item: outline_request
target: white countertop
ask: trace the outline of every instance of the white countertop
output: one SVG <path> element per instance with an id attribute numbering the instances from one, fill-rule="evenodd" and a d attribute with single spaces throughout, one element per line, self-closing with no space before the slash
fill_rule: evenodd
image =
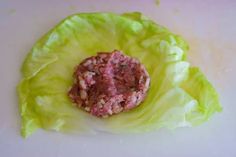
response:
<path id="1" fill-rule="evenodd" d="M 236 157 L 236 106 L 235 102 L 236 92 L 236 19 L 236 1 L 232 0 L 206 0 L 202 1 L 188 0 L 161 0 L 159 6 L 156 5 L 155 0 L 59 0 L 42 0 L 38 1 L 28 0 L 0 0 L 0 7 L 0 81 L 0 157 L 63 157 L 76 156 L 87 157 L 91 156 L 114 157 L 126 156 L 133 157 L 144 157 L 155 156 L 168 157 L 173 156 L 180 157 Z M 168 27 L 171 31 L 181 35 L 187 40 L 190 46 L 188 57 L 191 63 L 200 67 L 219 92 L 221 101 L 224 109 L 222 113 L 214 115 L 211 120 L 198 127 L 192 128 L 181 128 L 174 131 L 170 131 L 163 129 L 151 133 L 131 135 L 116 135 L 101 133 L 94 135 L 68 135 L 40 130 L 27 139 L 23 139 L 20 135 L 20 118 L 17 105 L 16 86 L 20 78 L 20 74 L 19 70 L 25 56 L 39 37 L 40 37 L 66 16 L 79 12 L 112 12 L 121 13 L 125 12 L 138 11 L 162 25 Z"/>

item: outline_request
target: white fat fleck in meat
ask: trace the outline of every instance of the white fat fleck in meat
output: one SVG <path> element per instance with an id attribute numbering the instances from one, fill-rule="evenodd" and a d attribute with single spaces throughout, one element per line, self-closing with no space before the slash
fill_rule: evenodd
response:
<path id="1" fill-rule="evenodd" d="M 145 93 L 148 89 L 150 84 L 150 78 L 146 78 L 144 91 Z"/>
<path id="2" fill-rule="evenodd" d="M 90 109 L 89 107 L 85 107 L 85 109 L 84 107 L 85 111 L 88 111 L 89 113 Z"/>
<path id="3" fill-rule="evenodd" d="M 100 99 L 100 103 L 102 104 L 106 104 L 105 103 L 104 99 Z"/>
<path id="4" fill-rule="evenodd" d="M 82 89 L 86 89 L 87 87 L 84 79 L 80 76 L 79 77 L 79 84 Z"/>
<path id="5" fill-rule="evenodd" d="M 98 102 L 98 107 L 99 109 L 103 108 L 103 104 L 99 103 Z"/>
<path id="6" fill-rule="evenodd" d="M 86 60 L 83 64 L 83 66 L 87 66 L 91 64 L 93 62 L 90 60 Z"/>
<path id="7" fill-rule="evenodd" d="M 117 105 L 113 105 L 112 107 L 112 111 L 115 113 L 118 113 L 122 111 L 123 109 L 123 107 L 120 107 L 120 106 L 116 104 Z"/>
<path id="8" fill-rule="evenodd" d="M 86 71 L 84 74 L 84 77 L 90 78 L 96 74 L 95 72 Z"/>
<path id="9" fill-rule="evenodd" d="M 80 95 L 81 99 L 85 100 L 87 97 L 87 92 L 84 90 L 80 90 Z"/>
<path id="10" fill-rule="evenodd" d="M 109 115 L 112 115 L 113 113 L 111 109 L 110 109 L 107 111 Z"/>
<path id="11" fill-rule="evenodd" d="M 95 65 L 97 62 L 95 58 L 93 58 L 92 61 L 93 64 Z"/>
<path id="12" fill-rule="evenodd" d="M 128 110 L 134 107 L 135 106 L 136 106 L 137 97 L 137 93 L 135 92 L 134 92 L 128 96 L 126 102 L 127 100 L 127 105 L 125 106 L 125 110 Z"/>

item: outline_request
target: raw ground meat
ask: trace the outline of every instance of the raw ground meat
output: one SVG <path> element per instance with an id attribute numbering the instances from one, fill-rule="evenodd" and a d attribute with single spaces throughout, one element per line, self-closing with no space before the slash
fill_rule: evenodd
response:
<path id="1" fill-rule="evenodd" d="M 68 94 L 71 99 L 77 106 L 95 116 L 105 118 L 118 113 L 129 110 L 139 105 L 144 99 L 148 90 L 150 83 L 150 78 L 144 66 L 136 59 L 125 55 L 121 51 L 115 50 L 112 52 L 100 52 L 95 56 L 90 57 L 82 61 L 76 68 L 74 74 L 75 82 L 69 91 Z"/>

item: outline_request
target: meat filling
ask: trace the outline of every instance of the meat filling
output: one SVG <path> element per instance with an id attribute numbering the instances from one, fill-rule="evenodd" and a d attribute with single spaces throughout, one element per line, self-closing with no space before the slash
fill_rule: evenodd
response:
<path id="1" fill-rule="evenodd" d="M 121 51 L 115 50 L 112 52 L 100 52 L 95 56 L 90 57 L 86 59 L 76 67 L 74 74 L 75 82 L 68 94 L 71 99 L 77 106 L 95 116 L 105 118 L 118 113 L 129 110 L 139 105 L 144 99 L 148 90 L 150 82 L 149 76 L 144 66 L 136 59 L 125 55 Z"/>

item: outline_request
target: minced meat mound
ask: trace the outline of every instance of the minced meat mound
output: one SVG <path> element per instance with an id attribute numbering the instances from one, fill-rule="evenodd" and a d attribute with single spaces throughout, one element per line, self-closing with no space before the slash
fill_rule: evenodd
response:
<path id="1" fill-rule="evenodd" d="M 112 52 L 100 52 L 95 56 L 90 57 L 82 61 L 76 68 L 74 74 L 75 82 L 69 91 L 68 94 L 75 105 L 95 116 L 104 118 L 125 111 L 127 111 L 139 105 L 144 99 L 148 90 L 150 83 L 150 78 L 148 73 L 144 66 L 136 59 L 125 55 L 121 51 L 115 50 Z"/>

